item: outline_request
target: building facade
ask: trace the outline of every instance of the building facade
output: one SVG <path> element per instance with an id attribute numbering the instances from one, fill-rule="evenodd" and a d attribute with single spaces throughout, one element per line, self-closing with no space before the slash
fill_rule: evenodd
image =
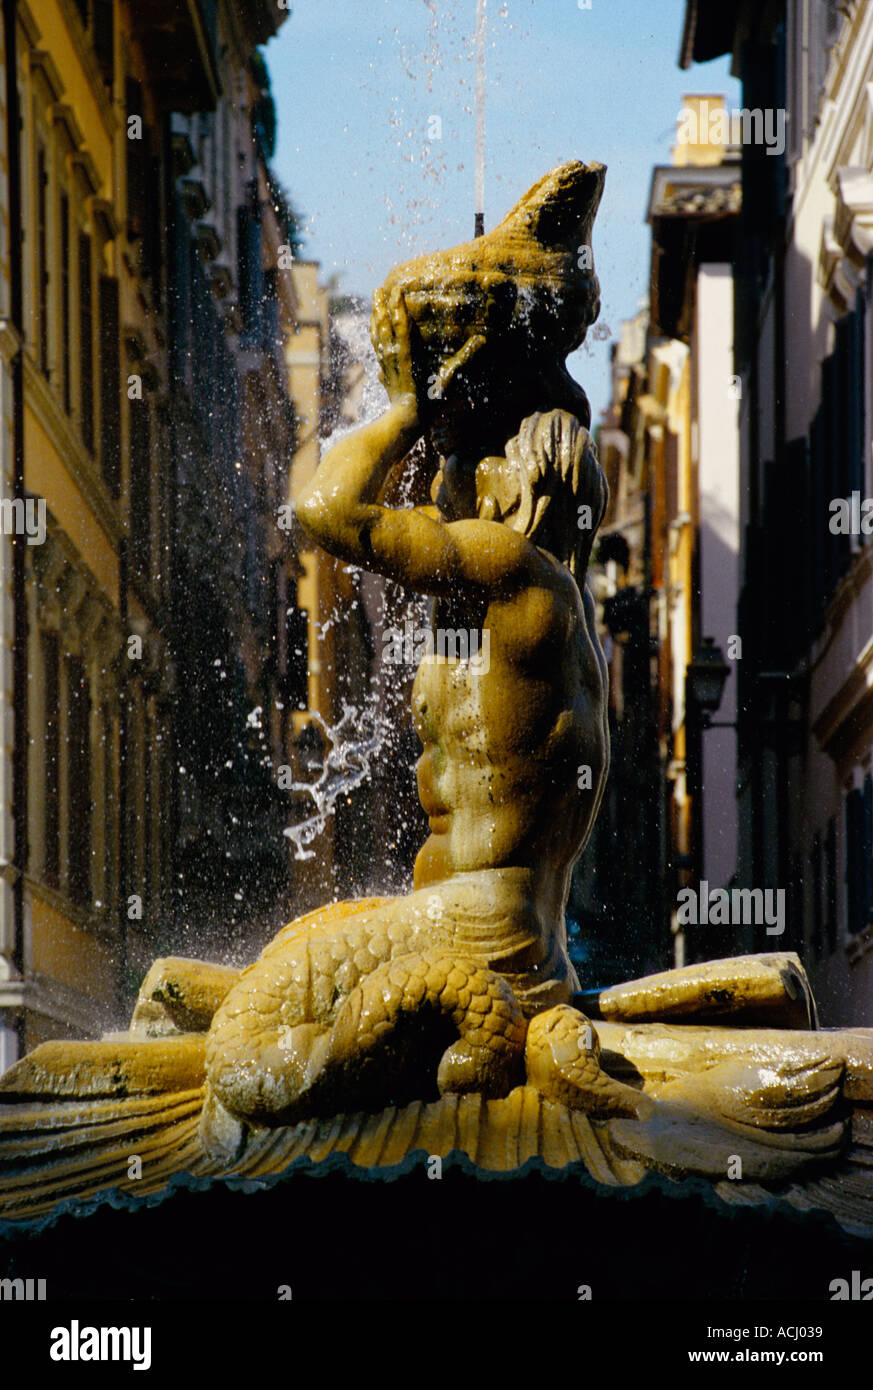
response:
<path id="1" fill-rule="evenodd" d="M 871 486 L 871 256 L 873 245 L 873 16 L 869 4 L 801 0 L 764 8 L 741 2 L 720 7 L 718 17 L 688 3 L 682 64 L 732 52 L 746 110 L 784 112 L 787 136 L 781 151 L 751 139 L 743 148 L 743 212 L 736 286 L 737 333 L 736 370 L 741 379 L 742 589 L 738 627 L 743 639 L 739 707 L 740 877 L 744 885 L 777 888 L 785 893 L 787 929 L 777 946 L 800 951 L 813 982 L 823 1021 L 834 1025 L 865 1018 L 873 1001 L 873 709 L 869 677 L 873 637 L 873 560 L 863 518 Z"/>
<path id="2" fill-rule="evenodd" d="M 739 545 L 738 395 L 733 370 L 733 264 L 740 195 L 737 150 L 719 138 L 708 139 L 708 113 L 724 109 L 719 96 L 686 96 L 671 163 L 654 169 L 647 216 L 652 235 L 649 297 L 613 348 L 613 393 L 597 442 L 611 493 L 594 572 L 610 669 L 611 772 L 599 821 L 580 871 L 582 926 L 587 902 L 600 902 L 605 920 L 589 924 L 607 968 L 616 978 L 723 953 L 726 937 L 716 929 L 698 931 L 678 914 L 679 890 L 706 882 L 719 889 L 732 884 L 737 858 L 735 683 L 729 679 L 716 722 L 699 706 L 688 674 L 707 647 L 735 656 Z M 696 139 L 687 139 L 691 119 Z"/>
<path id="3" fill-rule="evenodd" d="M 283 830 L 296 816 L 292 776 L 313 708 L 335 721 L 341 670 L 353 686 L 368 679 L 366 643 L 354 635 L 326 662 L 312 634 L 324 615 L 306 591 L 308 568 L 283 517 L 290 475 L 344 383 L 331 368 L 329 300 L 314 266 L 300 262 L 296 218 L 271 169 L 276 116 L 261 48 L 289 12 L 259 0 L 134 5 L 122 0 L 9 0 L 4 3 L 0 223 L 0 798 L 0 1069 L 49 1036 L 89 1035 L 122 1019 L 148 962 L 165 951 L 249 959 L 262 940 L 307 897 Z M 319 327 L 310 379 L 301 380 L 294 356 L 314 311 Z"/>

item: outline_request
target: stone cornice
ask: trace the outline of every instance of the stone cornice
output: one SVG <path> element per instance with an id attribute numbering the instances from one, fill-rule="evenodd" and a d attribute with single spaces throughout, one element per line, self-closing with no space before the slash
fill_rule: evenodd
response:
<path id="1" fill-rule="evenodd" d="M 61 409 L 48 383 L 32 362 L 29 353 L 24 353 L 25 388 L 29 405 L 54 446 L 68 473 L 116 550 L 123 536 L 123 531 L 116 504 L 110 500 L 102 480 L 98 478 L 95 466 L 84 448 L 72 423 Z"/>
<path id="2" fill-rule="evenodd" d="M 873 644 L 870 644 L 853 669 L 851 674 L 828 703 L 813 724 L 813 732 L 821 748 L 839 763 L 851 755 L 857 741 L 866 742 L 868 733 L 873 725 Z"/>
<path id="3" fill-rule="evenodd" d="M 49 109 L 49 117 L 53 123 L 64 129 L 70 148 L 70 153 L 75 152 L 84 142 L 84 136 L 72 107 L 62 102 L 56 102 Z"/>
<path id="4" fill-rule="evenodd" d="M 86 198 L 99 193 L 102 181 L 96 165 L 88 150 L 78 149 L 67 155 L 66 162 L 71 174 L 78 175 L 84 186 Z"/>
<path id="5" fill-rule="evenodd" d="M 27 52 L 28 69 L 33 76 L 37 71 L 41 73 L 54 101 L 58 101 L 65 90 L 62 78 L 49 52 L 42 49 L 32 49 Z"/>
<path id="6" fill-rule="evenodd" d="M 144 690 L 165 699 L 172 691 L 175 677 L 164 636 L 149 617 L 133 618 L 125 626 L 67 536 L 49 514 L 47 539 L 32 555 L 37 620 L 42 630 L 58 632 L 65 650 L 72 654 L 90 658 L 99 662 L 98 683 L 103 699 L 116 695 L 118 686 L 142 679 Z M 127 641 L 131 635 L 140 635 L 143 645 L 142 659 L 134 664 L 127 657 Z"/>
<path id="7" fill-rule="evenodd" d="M 835 236 L 847 254 L 859 268 L 873 249 L 873 174 L 859 167 L 846 167 L 838 170 L 838 200 L 834 226 Z"/>
<path id="8" fill-rule="evenodd" d="M 18 18 L 27 36 L 28 41 L 32 46 L 37 46 L 41 40 L 41 31 L 34 18 L 31 10 L 25 0 L 19 0 L 16 9 Z"/>
<path id="9" fill-rule="evenodd" d="M 873 35 L 873 9 L 866 2 L 858 5 L 849 23 L 845 24 L 831 52 L 828 70 L 821 93 L 820 107 L 811 137 L 805 142 L 802 156 L 795 165 L 795 192 L 790 227 L 800 217 L 807 196 L 816 184 L 816 168 L 821 165 L 821 173 L 836 196 L 837 170 L 849 163 L 864 124 L 870 121 L 868 56 L 871 42 L 866 31 Z"/>
<path id="10" fill-rule="evenodd" d="M 870 84 L 869 55 L 873 38 L 873 13 L 865 0 L 855 7 L 855 12 L 849 23 L 843 25 L 837 40 L 833 47 L 825 86 L 825 90 L 835 109 L 835 137 L 831 163 L 829 167 L 829 181 L 833 187 L 836 168 L 849 162 L 865 121 L 868 117 L 868 104 L 862 100 L 864 91 Z"/>
<path id="11" fill-rule="evenodd" d="M 115 241 L 119 231 L 119 223 L 114 207 L 110 200 L 102 197 L 93 196 L 88 201 L 89 213 L 94 226 L 101 225 L 103 232 L 105 241 Z"/>
<path id="12" fill-rule="evenodd" d="M 0 1008 L 7 1010 L 22 1010 L 61 1025 L 65 1031 L 78 1031 L 85 1038 L 91 1038 L 94 1030 L 94 1003 L 90 997 L 54 979 L 34 978 L 30 976 L 27 980 L 15 979 L 0 981 Z"/>
<path id="13" fill-rule="evenodd" d="M 823 220 L 819 257 L 819 280 L 840 315 L 852 304 L 856 290 L 862 283 L 867 259 L 873 250 L 873 174 L 857 166 L 847 166 L 837 171 L 835 214 Z"/>
<path id="14" fill-rule="evenodd" d="M 848 673 L 818 711 L 811 710 L 812 730 L 821 748 L 838 763 L 851 756 L 856 745 L 867 737 L 873 723 L 873 636 L 854 658 Z M 839 585 L 827 613 L 827 639 L 816 653 L 814 667 L 819 668 L 826 662 L 842 625 L 850 620 L 852 606 L 873 578 L 873 546 L 866 546 L 855 558 L 851 567 Z"/>
<path id="15" fill-rule="evenodd" d="M 31 897 L 41 900 L 74 925 L 88 931 L 97 939 L 108 945 L 117 944 L 117 933 L 113 924 L 107 921 L 104 916 L 78 903 L 74 903 L 61 892 L 26 874 L 25 883 Z M 56 983 L 52 980 L 52 989 Z M 70 989 L 69 985 L 61 988 Z M 93 1000 L 91 1007 L 93 1016 Z M 38 975 L 34 978 L 39 981 Z M 90 1026 L 93 1030 L 93 1021 Z"/>
<path id="16" fill-rule="evenodd" d="M 819 251 L 818 278 L 821 285 L 827 293 L 839 317 L 845 312 L 854 299 L 855 282 L 841 245 L 834 233 L 834 218 L 829 216 L 822 219 L 822 232 Z"/>

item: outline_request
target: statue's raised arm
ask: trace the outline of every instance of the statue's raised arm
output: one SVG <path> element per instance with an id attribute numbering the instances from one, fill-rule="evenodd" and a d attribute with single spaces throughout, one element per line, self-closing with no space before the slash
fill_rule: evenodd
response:
<path id="1" fill-rule="evenodd" d="M 381 417 L 341 439 L 326 455 L 310 484 L 296 501 L 296 512 L 305 529 L 324 548 L 343 559 L 382 574 L 416 591 L 446 595 L 459 587 L 498 586 L 533 558 L 522 537 L 489 521 L 467 520 L 445 526 L 431 510 L 420 508 L 390 509 L 379 500 L 392 473 L 421 437 L 424 427 L 413 374 L 410 319 L 401 289 L 376 295 L 373 316 L 373 339 L 391 404 Z M 484 339 L 445 365 L 442 380 L 447 387 Z"/>
<path id="2" fill-rule="evenodd" d="M 588 244 L 605 172 L 602 166 L 576 162 L 554 170 L 531 189 L 494 231 L 474 242 L 397 267 L 374 298 L 371 334 L 390 405 L 379 419 L 342 439 L 325 457 L 314 479 L 295 502 L 303 527 L 331 553 L 397 580 L 410 588 L 439 595 L 470 587 L 490 589 L 541 565 L 537 551 L 547 550 L 581 577 L 605 503 L 605 486 L 586 432 L 591 413 L 584 392 L 567 374 L 563 358 L 580 343 L 599 310 L 599 289 Z M 440 512 L 420 508 L 392 509 L 381 502 L 386 485 L 410 450 L 424 435 L 436 474 L 432 493 Z"/>

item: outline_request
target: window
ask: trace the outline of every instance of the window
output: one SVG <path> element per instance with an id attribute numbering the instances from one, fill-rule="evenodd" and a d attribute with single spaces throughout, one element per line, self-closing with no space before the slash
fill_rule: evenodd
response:
<path id="1" fill-rule="evenodd" d="M 286 613 L 286 642 L 287 664 L 283 694 L 291 709 L 301 710 L 308 708 L 308 613 L 294 606 L 288 606 Z"/>
<path id="2" fill-rule="evenodd" d="M 161 278 L 164 237 L 162 213 L 161 166 L 158 156 L 148 154 L 146 162 L 146 188 L 145 221 L 142 245 L 141 264 L 143 274 L 148 277 L 155 302 L 159 307 L 161 303 Z"/>
<path id="3" fill-rule="evenodd" d="M 60 280 L 61 302 L 61 351 L 62 395 L 64 411 L 69 415 L 72 408 L 72 360 L 73 356 L 71 300 L 70 249 L 70 208 L 68 195 L 62 192 L 60 199 L 59 219 L 60 223 Z"/>
<path id="4" fill-rule="evenodd" d="M 128 77 L 125 84 L 127 123 L 126 153 L 127 233 L 129 239 L 134 240 L 143 236 L 146 218 L 146 147 L 144 126 L 139 138 L 131 138 L 130 117 L 137 117 L 142 127 L 142 89 L 139 83 Z"/>
<path id="5" fill-rule="evenodd" d="M 807 71 L 807 134 L 811 137 L 818 120 L 819 109 L 824 95 L 824 85 L 830 58 L 830 49 L 838 36 L 842 19 L 837 0 L 810 0 Z"/>
<path id="6" fill-rule="evenodd" d="M 820 835 L 816 832 L 810 857 L 811 864 L 812 898 L 811 946 L 816 959 L 821 959 L 824 947 L 823 931 L 822 876 L 822 843 Z"/>
<path id="7" fill-rule="evenodd" d="M 150 747 L 152 751 L 149 762 L 148 789 L 149 818 L 147 852 L 148 859 L 147 872 L 149 903 L 153 913 L 160 908 L 161 899 L 162 849 L 162 827 L 161 796 L 164 774 L 164 762 L 160 720 L 157 703 L 154 697 L 150 702 Z"/>
<path id="8" fill-rule="evenodd" d="M 801 855 L 794 854 L 791 861 L 791 872 L 786 894 L 786 935 L 783 939 L 784 947 L 796 945 L 802 949 L 803 941 L 803 928 L 805 908 L 805 889 L 803 871 L 803 860 Z"/>
<path id="9" fill-rule="evenodd" d="M 114 0 L 75 0 L 76 9 L 83 27 L 93 46 L 102 77 L 107 86 L 112 87 L 114 68 Z"/>
<path id="10" fill-rule="evenodd" d="M 230 125 L 231 103 L 224 100 L 220 106 L 221 122 L 222 157 L 219 162 L 222 182 L 222 239 L 230 237 L 231 211 L 231 140 Z"/>
<path id="11" fill-rule="evenodd" d="M 254 181 L 249 181 L 247 202 L 238 208 L 237 227 L 239 305 L 244 327 L 241 341 L 244 346 L 257 346 L 262 340 L 263 305 L 265 289 L 262 262 L 261 206 L 257 198 L 257 187 Z"/>
<path id="12" fill-rule="evenodd" d="M 127 233 L 129 240 L 137 243 L 139 273 L 148 279 L 156 302 L 160 304 L 162 259 L 165 230 L 162 207 L 161 162 L 152 152 L 153 144 L 151 132 L 144 122 L 144 104 L 142 86 L 135 80 L 127 77 L 125 87 L 125 102 L 128 121 L 126 147 Z M 138 117 L 139 129 L 131 134 L 130 117 Z"/>
<path id="13" fill-rule="evenodd" d="M 147 402 L 133 399 L 130 403 L 129 416 L 130 514 L 129 523 L 132 562 L 135 570 L 144 578 L 148 578 L 151 570 L 151 545 L 150 464 L 151 438 L 149 408 Z"/>
<path id="14" fill-rule="evenodd" d="M 91 898 L 90 864 L 91 858 L 91 803 L 90 694 L 84 664 L 79 657 L 67 657 L 68 736 L 68 872 L 69 892 L 74 901 L 84 904 L 89 903 Z"/>
<path id="15" fill-rule="evenodd" d="M 826 936 L 828 951 L 832 952 L 836 949 L 837 939 L 838 888 L 837 877 L 837 851 L 836 818 L 832 816 L 829 820 L 825 846 L 826 876 L 825 880 Z"/>
<path id="16" fill-rule="evenodd" d="M 804 98 L 804 64 L 806 56 L 806 46 L 804 40 L 805 16 L 805 5 L 802 0 L 800 4 L 788 7 L 787 18 L 788 41 L 787 45 L 789 104 L 788 135 L 788 156 L 791 163 L 802 154 L 802 140 L 805 127 Z"/>
<path id="17" fill-rule="evenodd" d="M 94 48 L 100 70 L 106 84 L 112 86 L 114 67 L 114 25 L 113 0 L 91 0 L 91 28 Z"/>
<path id="18" fill-rule="evenodd" d="M 849 933 L 856 934 L 863 931 L 870 921 L 873 913 L 873 825 L 873 779 L 868 772 L 863 788 L 853 788 L 848 794 L 846 800 L 846 873 Z"/>
<path id="19" fill-rule="evenodd" d="M 138 856 L 138 810 L 140 803 L 140 749 L 141 745 L 138 692 L 131 688 L 128 704 L 126 738 L 126 745 L 123 753 L 125 772 L 125 795 L 121 813 L 124 818 L 125 852 L 121 862 L 122 886 L 122 895 L 126 898 L 135 893 L 142 897 L 142 888 L 140 866 L 141 861 Z"/>
<path id="20" fill-rule="evenodd" d="M 44 677 L 44 765 L 45 793 L 43 799 L 44 881 L 52 887 L 58 887 L 60 860 L 60 776 L 59 685 L 59 641 L 56 633 L 46 632 L 41 635 L 41 642 Z"/>
<path id="21" fill-rule="evenodd" d="M 100 370 L 101 464 L 104 481 L 114 497 L 119 496 L 121 479 L 120 352 L 118 282 L 113 277 L 99 276 Z"/>
<path id="22" fill-rule="evenodd" d="M 251 507 L 246 507 L 245 572 L 246 601 L 250 613 L 255 617 L 260 612 L 263 598 L 263 559 L 259 524 L 252 499 Z"/>
<path id="23" fill-rule="evenodd" d="M 80 426 L 83 442 L 90 453 L 94 451 L 94 416 L 92 274 L 91 237 L 86 233 L 80 231 L 78 239 L 79 338 Z"/>
<path id="24" fill-rule="evenodd" d="M 37 187 L 36 244 L 36 301 L 39 368 L 45 376 L 49 376 L 49 340 L 50 336 L 49 313 L 49 281 L 47 209 L 48 203 L 48 175 L 45 148 L 40 144 L 37 153 Z"/>
<path id="25" fill-rule="evenodd" d="M 860 887 L 863 897 L 863 918 L 862 927 L 868 925 L 873 917 L 873 778 L 869 771 L 865 777 L 863 789 L 863 854 L 860 877 Z"/>
<path id="26" fill-rule="evenodd" d="M 845 879 L 847 887 L 847 901 L 848 931 L 853 934 L 859 930 L 860 896 L 858 889 L 858 872 L 862 847 L 860 837 L 863 802 L 861 793 L 854 788 L 848 792 L 845 802 L 846 863 L 845 872 Z"/>
<path id="27" fill-rule="evenodd" d="M 115 807 L 116 801 L 115 782 L 114 732 L 110 707 L 104 703 L 101 713 L 101 734 L 103 742 L 103 786 L 104 838 L 103 889 L 102 894 L 104 911 L 109 912 L 114 901 L 115 889 L 114 857 L 115 853 Z"/>
<path id="28" fill-rule="evenodd" d="M 835 499 L 850 499 L 853 491 L 863 492 L 865 485 L 865 409 L 863 383 L 865 379 L 865 306 L 859 293 L 854 310 L 837 321 L 835 349 L 821 364 L 821 404 L 812 423 L 809 435 L 811 516 L 817 518 L 810 537 L 811 571 L 810 581 L 817 604 L 819 626 L 823 609 L 842 575 L 851 563 L 852 550 L 866 538 L 830 532 L 829 522 L 831 518 L 830 503 Z"/>
<path id="29" fill-rule="evenodd" d="M 139 827 L 141 839 L 138 845 L 137 862 L 144 906 L 149 909 L 152 904 L 152 853 L 151 849 L 154 812 L 158 803 L 156 793 L 156 761 L 153 756 L 155 729 L 149 700 L 143 707 L 144 750 L 149 750 L 142 770 L 141 788 L 142 792 L 140 822 Z"/>
<path id="30" fill-rule="evenodd" d="M 859 292 L 854 310 L 841 318 L 836 325 L 836 348 L 838 383 L 838 413 L 842 423 L 841 443 L 845 452 L 845 491 L 840 495 L 849 496 L 853 490 L 862 490 L 864 485 L 864 405 L 862 384 L 864 380 L 864 302 Z"/>

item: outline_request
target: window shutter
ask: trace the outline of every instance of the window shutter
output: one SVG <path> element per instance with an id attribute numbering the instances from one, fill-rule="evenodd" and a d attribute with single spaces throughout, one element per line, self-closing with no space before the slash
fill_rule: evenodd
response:
<path id="1" fill-rule="evenodd" d="M 170 304 L 172 328 L 171 347 L 171 365 L 175 384 L 180 387 L 188 384 L 190 368 L 190 348 L 193 317 L 191 299 L 191 283 L 190 266 L 191 256 L 190 237 L 180 198 L 177 192 L 173 200 L 173 217 L 171 227 L 171 263 L 168 269 L 168 280 L 172 283 L 173 291 L 170 296 Z"/>
<path id="2" fill-rule="evenodd" d="M 129 427 L 130 434 L 129 451 L 130 475 L 130 515 L 131 558 L 135 569 L 144 578 L 150 577 L 151 567 L 150 448 L 150 420 L 148 402 L 134 399 L 130 404 Z"/>
<path id="3" fill-rule="evenodd" d="M 60 284 L 61 288 L 61 348 L 63 379 L 63 401 L 65 412 L 70 415 L 72 407 L 72 366 L 73 352 L 71 306 L 70 229 L 70 217 L 69 198 L 65 193 L 60 196 L 59 209 L 61 244 Z"/>
<path id="4" fill-rule="evenodd" d="M 43 876 L 49 886 L 58 887 L 60 860 L 60 777 L 59 682 L 59 640 L 56 632 L 42 632 L 41 639 L 44 685 L 44 762 L 45 794 L 43 800 L 43 815 L 44 853 Z"/>
<path id="5" fill-rule="evenodd" d="M 101 276 L 99 284 L 101 417 L 101 462 L 104 481 L 114 497 L 119 497 L 121 482 L 120 373 L 119 295 L 118 282 L 113 277 Z"/>
<path id="6" fill-rule="evenodd" d="M 864 452 L 864 354 L 865 312 L 863 299 L 859 291 L 856 300 L 856 308 L 850 319 L 849 358 L 846 385 L 846 405 L 849 424 L 849 459 L 851 472 L 850 486 L 863 494 L 865 483 Z"/>
<path id="7" fill-rule="evenodd" d="M 863 812 L 862 835 L 860 839 L 860 869 L 862 869 L 862 882 L 863 892 L 859 931 L 863 931 L 873 917 L 873 778 L 868 772 L 863 783 Z"/>
<path id="8" fill-rule="evenodd" d="M 78 243 L 79 325 L 80 416 L 80 422 L 83 441 L 89 452 L 93 452 L 94 446 L 93 314 L 91 268 L 91 239 L 87 233 L 80 232 Z"/>
<path id="9" fill-rule="evenodd" d="M 104 82 L 108 85 L 112 85 L 114 69 L 114 39 L 113 0 L 93 0 L 93 38 L 95 52 Z"/>
<path id="10" fill-rule="evenodd" d="M 109 704 L 103 704 L 100 714 L 100 726 L 103 745 L 103 801 L 104 853 L 102 891 L 104 910 L 110 912 L 115 901 L 116 891 L 115 879 L 116 803 L 114 726 Z"/>
<path id="11" fill-rule="evenodd" d="M 849 471 L 845 451 L 845 429 L 841 385 L 845 373 L 846 351 L 846 338 L 843 319 L 837 326 L 837 344 L 834 352 L 822 364 L 823 459 L 827 501 L 849 496 Z M 828 531 L 829 559 L 827 570 L 827 595 L 831 594 L 850 561 L 851 548 L 849 536 Z M 830 517 L 826 507 L 825 519 Z"/>
<path id="12" fill-rule="evenodd" d="M 834 446 L 839 467 L 839 491 L 837 495 L 850 497 L 852 490 L 861 488 L 861 436 L 860 399 L 863 386 L 860 374 L 859 348 L 857 326 L 857 314 L 853 312 L 842 317 L 837 324 L 837 368 L 838 372 Z"/>
<path id="13" fill-rule="evenodd" d="M 128 237 L 133 240 L 143 235 L 146 218 L 146 140 L 144 125 L 140 139 L 131 139 L 126 129 L 126 164 Z M 125 104 L 127 117 L 138 116 L 142 122 L 143 104 L 142 88 L 135 79 L 127 78 L 125 84 Z"/>
<path id="14" fill-rule="evenodd" d="M 68 822 L 68 842 L 69 890 L 72 898 L 79 903 L 88 903 L 91 897 L 90 869 L 91 853 L 91 801 L 90 696 L 84 664 L 80 658 L 70 657 L 67 662 L 69 791 Z"/>
<path id="15" fill-rule="evenodd" d="M 829 820 L 826 841 L 826 930 L 828 950 L 832 952 L 836 949 L 837 939 L 837 857 L 836 818 L 832 816 Z"/>
<path id="16" fill-rule="evenodd" d="M 817 632 L 821 625 L 824 604 L 828 591 L 828 576 L 831 536 L 828 525 L 830 519 L 829 500 L 824 464 L 823 437 L 824 433 L 822 409 L 819 405 L 810 428 L 810 477 L 812 533 L 810 576 L 813 628 Z"/>
<path id="17" fill-rule="evenodd" d="M 287 670 L 283 694 L 290 707 L 296 710 L 306 709 L 308 705 L 308 673 L 309 669 L 308 650 L 309 639 L 308 628 L 308 613 L 296 606 L 296 596 L 292 587 L 292 603 L 286 608 L 286 636 Z"/>
<path id="18" fill-rule="evenodd" d="M 846 800 L 846 867 L 848 932 L 855 934 L 863 928 L 865 886 L 864 881 L 864 800 L 862 792 L 854 787 L 848 794 Z"/>
<path id="19" fill-rule="evenodd" d="M 162 222 L 161 173 L 160 159 L 153 155 L 148 155 L 146 162 L 146 181 L 145 214 L 142 251 L 141 268 L 149 278 L 156 303 L 161 304 L 161 281 L 163 238 Z"/>
<path id="20" fill-rule="evenodd" d="M 823 953 L 822 871 L 822 844 L 820 835 L 816 833 L 813 839 L 813 844 L 811 856 L 812 896 L 812 921 L 811 944 L 816 959 L 820 959 Z"/>
<path id="21" fill-rule="evenodd" d="M 252 346 L 261 340 L 262 305 L 264 296 L 264 280 L 261 262 L 261 211 L 255 188 L 250 188 L 248 201 L 239 207 L 237 217 L 239 301 L 241 315 L 243 322 L 243 341 L 245 346 Z"/>
<path id="22" fill-rule="evenodd" d="M 37 259 L 37 322 L 39 365 L 44 376 L 49 377 L 49 284 L 50 280 L 48 246 L 48 175 L 45 149 L 40 145 L 37 156 L 37 216 L 36 237 Z"/>

